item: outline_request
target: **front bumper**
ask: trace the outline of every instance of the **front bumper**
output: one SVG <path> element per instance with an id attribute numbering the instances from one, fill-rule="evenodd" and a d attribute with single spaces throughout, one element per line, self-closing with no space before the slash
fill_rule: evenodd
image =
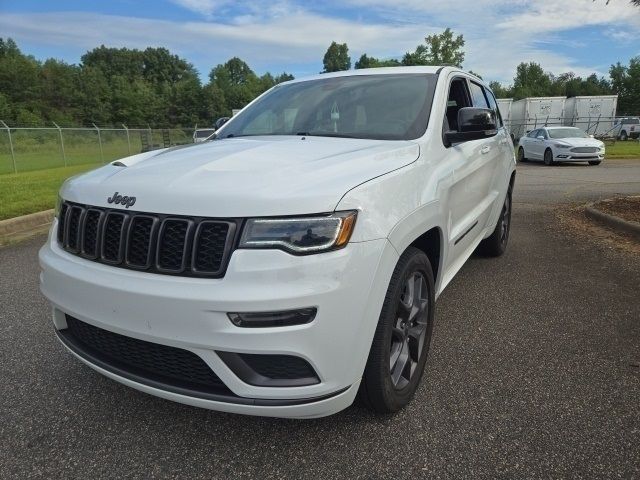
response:
<path id="1" fill-rule="evenodd" d="M 66 314 L 99 328 L 141 340 L 188 350 L 199 356 L 237 398 L 221 401 L 186 395 L 120 374 L 85 355 L 63 342 L 76 356 L 102 374 L 139 390 L 172 400 L 196 406 L 236 413 L 285 417 L 314 417 L 332 414 L 350 405 L 354 399 L 367 357 L 390 276 L 397 260 L 397 253 L 386 239 L 349 244 L 345 249 L 317 255 L 297 257 L 278 250 L 237 250 L 233 253 L 225 277 L 221 279 L 204 279 L 169 276 L 139 272 L 106 266 L 74 256 L 59 248 L 54 237 L 50 237 L 40 252 L 41 290 L 53 305 L 53 322 L 58 331 L 66 329 Z M 319 376 L 319 382 L 313 385 L 290 387 L 260 387 L 243 382 L 217 355 L 216 351 L 258 354 L 294 355 L 306 360 Z M 317 306 L 317 316 L 313 322 L 298 326 L 263 328 L 239 328 L 230 322 L 226 312 L 250 312 L 294 309 Z"/>
<path id="2" fill-rule="evenodd" d="M 555 150 L 554 153 L 554 161 L 559 162 L 573 162 L 596 161 L 603 161 L 606 155 L 602 152 L 588 153 L 577 153 L 569 151 L 563 151 Z"/>

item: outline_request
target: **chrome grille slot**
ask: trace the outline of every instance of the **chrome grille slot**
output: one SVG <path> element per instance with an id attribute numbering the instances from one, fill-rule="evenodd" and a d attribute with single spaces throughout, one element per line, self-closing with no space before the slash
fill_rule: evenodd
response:
<path id="1" fill-rule="evenodd" d="M 89 258 L 95 258 L 98 256 L 99 234 L 100 224 L 103 214 L 100 210 L 94 209 L 88 209 L 86 212 L 81 234 L 81 250 L 83 255 Z"/>
<path id="2" fill-rule="evenodd" d="M 129 227 L 126 252 L 126 261 L 128 265 L 137 268 L 148 268 L 151 264 L 154 247 L 153 242 L 158 221 L 157 219 L 151 216 L 141 215 L 137 215 L 132 217 Z"/>
<path id="3" fill-rule="evenodd" d="M 187 256 L 187 249 L 189 246 L 190 240 L 189 236 L 192 230 L 193 222 L 181 219 L 170 218 L 165 220 L 161 226 L 159 237 L 157 259 L 157 266 L 158 270 L 174 273 L 181 273 L 185 268 Z"/>
<path id="4" fill-rule="evenodd" d="M 65 244 L 68 249 L 75 252 L 79 251 L 80 243 L 81 221 L 82 223 L 84 210 L 81 206 L 73 206 L 67 212 L 65 224 Z"/>
<path id="5" fill-rule="evenodd" d="M 109 212 L 106 216 L 102 236 L 102 260 L 108 263 L 118 264 L 122 262 L 123 254 L 126 215 L 121 213 L 113 212 Z"/>

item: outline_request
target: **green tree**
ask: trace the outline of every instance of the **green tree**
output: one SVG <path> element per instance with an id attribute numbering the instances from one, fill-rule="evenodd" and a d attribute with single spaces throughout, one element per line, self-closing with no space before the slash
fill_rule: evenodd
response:
<path id="1" fill-rule="evenodd" d="M 80 113 L 82 99 L 79 90 L 79 78 L 80 70 L 77 66 L 53 59 L 47 59 L 42 65 L 39 73 L 40 77 L 40 100 L 42 115 L 45 121 L 56 122 L 60 124 L 74 124 Z"/>
<path id="2" fill-rule="evenodd" d="M 84 66 L 80 71 L 79 78 L 80 113 L 77 119 L 78 123 L 89 125 L 93 123 L 100 125 L 105 125 L 113 123 L 111 115 L 111 88 L 107 79 L 103 72 L 100 68 L 88 66 Z M 125 119 L 125 123 L 130 123 L 128 119 Z"/>
<path id="3" fill-rule="evenodd" d="M 465 42 L 462 34 L 454 37 L 454 33 L 450 28 L 446 28 L 444 32 L 440 34 L 429 35 L 425 39 L 425 43 L 417 46 L 414 52 L 407 52 L 402 59 L 402 64 L 407 66 L 420 65 L 451 65 L 461 67 L 465 57 L 463 49 Z"/>
<path id="4" fill-rule="evenodd" d="M 367 54 L 363 54 L 360 58 L 355 64 L 355 69 L 375 68 L 384 67 L 391 67 L 400 66 L 401 64 L 398 60 L 394 59 L 380 60 L 374 57 L 367 56 Z"/>
<path id="5" fill-rule="evenodd" d="M 17 123 L 19 115 L 21 120 L 32 122 L 40 117 L 40 105 L 39 100 L 41 88 L 41 80 L 39 76 L 41 65 L 35 58 L 22 54 L 15 42 L 11 39 L 4 40 L 0 37 L 0 91 L 5 97 L 10 106 L 11 116 L 2 120 Z"/>
<path id="6" fill-rule="evenodd" d="M 529 97 L 548 96 L 551 91 L 552 81 L 549 74 L 545 73 L 541 66 L 534 62 L 527 63 L 523 62 L 517 66 L 513 87 L 513 98 L 518 99 Z"/>
<path id="7" fill-rule="evenodd" d="M 244 61 L 236 57 L 212 69 L 209 83 L 204 87 L 193 65 L 164 48 L 149 48 L 142 50 L 100 46 L 85 53 L 79 66 L 52 59 L 42 62 L 22 53 L 13 40 L 0 38 L 0 119 L 14 125 L 33 125 L 54 122 L 61 124 L 107 125 L 124 123 L 131 127 L 140 126 L 185 126 L 197 123 L 208 125 L 220 116 L 230 115 L 232 108 L 241 108 L 263 92 L 281 82 L 291 80 L 293 76 L 284 72 L 276 76 L 267 72 L 259 78 Z"/>
<path id="8" fill-rule="evenodd" d="M 206 115 L 205 125 L 222 116 L 229 116 L 232 109 L 242 108 L 259 95 L 275 85 L 284 81 L 292 80 L 293 76 L 284 72 L 276 77 L 267 72 L 259 78 L 242 59 L 235 57 L 222 64 L 218 65 L 212 69 L 209 75 L 210 82 L 204 89 L 204 99 Z"/>
<path id="9" fill-rule="evenodd" d="M 630 59 L 628 67 L 619 63 L 611 66 L 610 71 L 612 91 L 618 95 L 618 114 L 623 115 L 636 115 L 640 109 L 640 55 Z"/>
<path id="10" fill-rule="evenodd" d="M 503 87 L 502 84 L 496 81 L 491 81 L 489 84 L 490 89 L 492 90 L 496 97 L 497 98 L 510 98 L 511 96 L 511 91 L 510 87 L 508 88 Z"/>
<path id="11" fill-rule="evenodd" d="M 351 60 L 348 54 L 348 48 L 347 43 L 339 44 L 333 41 L 325 53 L 323 60 L 324 69 L 322 73 L 341 71 L 348 70 L 351 68 Z"/>

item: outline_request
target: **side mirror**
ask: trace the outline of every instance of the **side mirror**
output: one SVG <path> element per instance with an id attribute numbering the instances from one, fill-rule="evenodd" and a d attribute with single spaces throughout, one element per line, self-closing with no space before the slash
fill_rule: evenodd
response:
<path id="1" fill-rule="evenodd" d="M 497 126 L 496 115 L 493 110 L 485 108 L 463 107 L 458 112 L 458 131 L 451 131 L 445 132 L 445 137 L 449 144 L 469 141 L 491 137 L 497 135 Z"/>
<path id="2" fill-rule="evenodd" d="M 545 137 L 541 135 L 536 137 L 536 138 L 540 140 L 545 140 Z"/>
<path id="3" fill-rule="evenodd" d="M 589 138 L 594 138 L 594 136 L 595 135 L 591 134 L 590 133 Z"/>

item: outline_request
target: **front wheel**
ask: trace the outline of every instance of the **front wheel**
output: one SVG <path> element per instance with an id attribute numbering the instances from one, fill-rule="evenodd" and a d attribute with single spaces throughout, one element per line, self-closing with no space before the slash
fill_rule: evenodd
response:
<path id="1" fill-rule="evenodd" d="M 595 166 L 600 165 L 601 161 L 589 161 L 588 164 L 592 166 Z"/>
<path id="2" fill-rule="evenodd" d="M 379 413 L 390 413 L 398 411 L 410 402 L 419 384 L 426 363 L 433 325 L 435 297 L 433 271 L 428 257 L 420 250 L 410 246 L 400 257 L 391 279 L 379 319 L 360 387 L 359 397 L 366 406 Z"/>
<path id="3" fill-rule="evenodd" d="M 481 242 L 478 247 L 477 251 L 482 255 L 493 257 L 501 256 L 506 250 L 510 232 L 511 218 L 512 192 L 512 185 L 509 186 L 497 224 L 492 234 Z"/>
<path id="4" fill-rule="evenodd" d="M 545 165 L 550 166 L 554 165 L 555 163 L 553 159 L 553 154 L 550 148 L 544 151 L 544 161 Z"/>
<path id="5" fill-rule="evenodd" d="M 527 161 L 527 159 L 525 156 L 524 148 L 522 147 L 520 147 L 518 151 L 518 161 L 519 163 Z"/>

